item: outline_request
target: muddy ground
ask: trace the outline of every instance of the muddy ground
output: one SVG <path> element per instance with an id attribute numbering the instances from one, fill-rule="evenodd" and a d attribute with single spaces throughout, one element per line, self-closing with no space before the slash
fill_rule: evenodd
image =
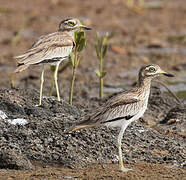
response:
<path id="1" fill-rule="evenodd" d="M 0 118 L 0 168 L 0 179 L 186 179 L 185 159 L 186 155 L 185 149 L 186 125 L 186 98 L 185 94 L 186 75 L 185 42 L 186 33 L 185 28 L 186 4 L 184 0 L 173 1 L 169 0 L 160 1 L 159 7 L 144 8 L 137 13 L 129 8 L 120 0 L 83 1 L 79 0 L 58 1 L 58 0 L 49 1 L 44 0 L 36 1 L 17 0 L 16 2 L 0 0 L 0 20 L 1 24 L 0 33 L 0 83 L 1 87 L 0 94 L 0 110 L 6 114 L 7 118 Z M 109 46 L 104 66 L 107 72 L 105 79 L 105 98 L 112 93 L 131 88 L 136 80 L 137 72 L 141 65 L 152 63 L 158 64 L 164 69 L 177 75 L 174 79 L 159 78 L 171 86 L 178 85 L 173 90 L 179 90 L 178 94 L 182 97 L 180 106 L 172 97 L 159 90 L 159 85 L 153 84 L 152 91 L 147 112 L 141 120 L 132 124 L 127 130 L 123 142 L 123 156 L 126 166 L 136 170 L 132 173 L 122 173 L 118 171 L 116 139 L 118 133 L 117 129 L 97 128 L 81 131 L 71 134 L 65 134 L 63 130 L 90 110 L 104 102 L 98 99 L 98 91 L 99 87 L 98 80 L 94 71 L 99 66 L 94 47 L 97 31 L 101 33 L 108 32 L 114 35 L 109 42 Z M 71 76 L 71 66 L 59 74 L 59 84 L 62 101 L 57 103 L 54 92 L 54 97 L 48 97 L 51 80 L 50 68 L 46 66 L 43 107 L 35 107 L 39 99 L 39 84 L 41 67 L 31 67 L 26 71 L 14 76 L 14 80 L 16 89 L 10 89 L 9 82 L 9 75 L 16 67 L 16 61 L 11 57 L 23 53 L 33 42 L 40 35 L 56 31 L 59 22 L 66 17 L 78 17 L 94 30 L 87 32 L 87 46 L 82 54 L 83 58 L 77 72 L 74 95 L 73 108 L 68 105 L 68 99 Z M 18 125 L 11 125 L 12 119 L 22 118 L 28 121 L 24 126 Z"/>

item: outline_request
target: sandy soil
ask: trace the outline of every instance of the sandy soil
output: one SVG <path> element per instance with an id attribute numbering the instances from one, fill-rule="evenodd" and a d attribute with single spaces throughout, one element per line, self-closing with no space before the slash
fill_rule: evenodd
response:
<path id="1" fill-rule="evenodd" d="M 76 168 L 78 169 L 56 168 L 52 167 L 43 168 L 36 166 L 37 170 L 31 171 L 9 170 L 8 172 L 5 170 L 1 170 L 0 175 L 2 180 L 12 179 L 19 180 L 31 180 L 54 179 L 58 180 L 65 179 L 105 179 L 114 180 L 118 179 L 127 180 L 131 179 L 132 180 L 136 179 L 139 180 L 155 180 L 164 179 L 185 180 L 186 178 L 186 170 L 184 169 L 168 169 L 164 167 L 168 165 L 166 164 L 153 164 L 141 162 L 134 165 L 126 165 L 126 167 L 132 168 L 136 171 L 132 172 L 124 173 L 118 171 L 118 166 L 114 164 L 98 164 L 92 165 L 82 169 Z"/>

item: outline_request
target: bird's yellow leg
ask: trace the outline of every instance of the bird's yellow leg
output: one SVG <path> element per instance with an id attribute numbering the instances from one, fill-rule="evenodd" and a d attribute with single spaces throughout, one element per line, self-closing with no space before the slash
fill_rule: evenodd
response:
<path id="1" fill-rule="evenodd" d="M 58 85 L 57 78 L 58 72 L 59 64 L 57 64 L 55 69 L 54 76 L 54 80 L 56 88 L 57 96 L 58 101 L 60 101 L 60 97 Z"/>
<path id="2" fill-rule="evenodd" d="M 121 143 L 119 144 L 118 142 L 118 146 L 119 156 L 119 165 L 120 169 L 124 168 L 123 161 L 122 157 L 123 159 L 122 154 Z"/>
<path id="3" fill-rule="evenodd" d="M 42 100 L 42 93 L 43 89 L 44 77 L 44 64 L 42 67 L 42 71 L 40 81 L 40 93 L 39 106 L 41 106 Z"/>
<path id="4" fill-rule="evenodd" d="M 129 169 L 124 167 L 123 162 L 122 151 L 121 147 L 121 143 L 124 132 L 128 125 L 127 123 L 127 125 L 123 125 L 121 128 L 120 132 L 118 136 L 118 144 L 119 158 L 119 165 L 120 171 L 124 172 L 133 171 L 133 169 Z"/>

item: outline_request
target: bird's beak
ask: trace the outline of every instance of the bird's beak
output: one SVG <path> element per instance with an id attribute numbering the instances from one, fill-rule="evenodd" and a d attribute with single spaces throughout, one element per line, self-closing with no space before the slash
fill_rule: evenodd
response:
<path id="1" fill-rule="evenodd" d="M 172 74 L 164 71 L 161 71 L 160 73 L 166 76 L 171 77 L 173 77 L 176 76 Z"/>
<path id="2" fill-rule="evenodd" d="M 91 28 L 84 25 L 80 25 L 79 27 L 86 30 L 91 30 Z"/>

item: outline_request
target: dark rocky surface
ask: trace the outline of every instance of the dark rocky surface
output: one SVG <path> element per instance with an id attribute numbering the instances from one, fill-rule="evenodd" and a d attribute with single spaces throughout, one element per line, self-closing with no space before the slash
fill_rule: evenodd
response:
<path id="1" fill-rule="evenodd" d="M 0 168 L 27 169 L 32 169 L 33 167 L 29 160 L 43 161 L 47 163 L 54 162 L 64 167 L 84 167 L 90 164 L 98 162 L 103 163 L 118 162 L 117 141 L 118 129 L 110 129 L 105 127 L 88 129 L 79 131 L 72 133 L 63 133 L 67 128 L 76 121 L 85 113 L 85 109 L 67 105 L 69 104 L 63 101 L 58 102 L 52 97 L 46 97 L 44 98 L 42 107 L 35 107 L 38 101 L 39 95 L 38 91 L 31 89 L 5 89 L 0 91 L 0 110 L 4 112 L 10 118 L 23 118 L 29 122 L 25 125 L 13 125 L 7 122 L 6 119 L 0 119 Z M 181 136 L 175 132 L 176 136 L 170 135 L 167 131 L 170 125 L 159 123 L 166 121 L 170 118 L 180 119 L 180 122 L 174 122 L 174 127 L 179 128 L 185 121 L 186 114 L 185 105 L 179 106 L 174 99 L 161 93 L 158 88 L 153 88 L 149 102 L 149 107 L 142 120 L 132 124 L 128 127 L 124 136 L 122 147 L 123 147 L 124 163 L 133 163 L 141 161 L 156 163 L 172 163 L 183 164 L 185 160 L 186 150 L 186 143 L 184 134 Z M 102 103 L 96 100 L 90 99 L 89 109 L 97 104 Z M 148 121 L 152 121 L 156 118 L 156 122 L 150 128 L 145 125 Z"/>
<path id="2" fill-rule="evenodd" d="M 5 144 L 1 144 L 0 157 L 0 168 L 12 169 L 21 170 L 33 170 L 34 168 L 34 167 L 30 161 L 26 156 L 22 154 L 20 148 L 19 149 L 18 144 L 12 143 L 8 143 L 10 144 L 3 143 Z M 17 148 L 16 146 L 17 144 Z"/>

